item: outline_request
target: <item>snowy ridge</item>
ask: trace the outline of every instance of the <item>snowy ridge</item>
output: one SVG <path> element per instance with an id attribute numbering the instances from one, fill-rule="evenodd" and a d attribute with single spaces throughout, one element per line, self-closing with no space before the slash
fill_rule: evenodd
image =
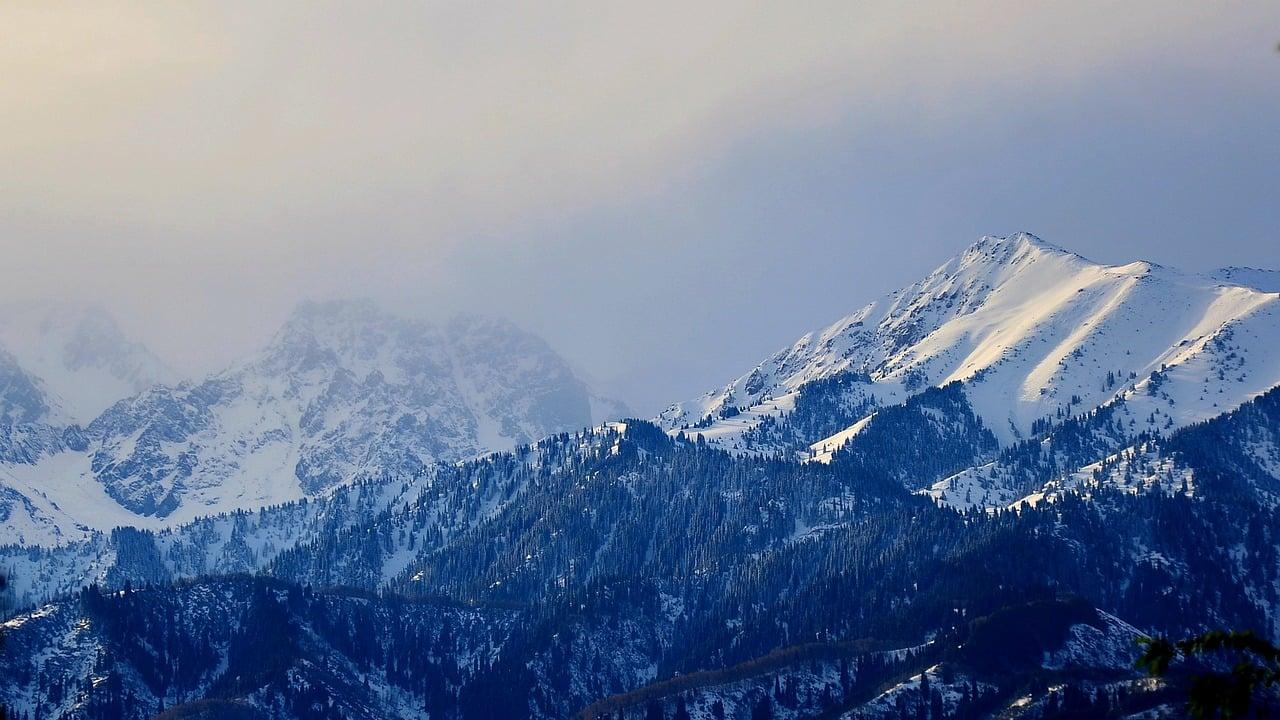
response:
<path id="1" fill-rule="evenodd" d="M 1004 446 L 1038 434 L 1061 420 L 1125 398 L 1127 418 L 1161 432 L 1220 414 L 1280 383 L 1280 295 L 1142 262 L 1116 266 L 1100 265 L 1024 233 L 1006 237 L 985 237 L 920 281 L 874 302 L 830 326 L 808 334 L 725 387 L 667 409 L 657 420 L 670 431 L 697 432 L 731 450 L 752 450 L 745 434 L 767 417 L 783 417 L 805 384 L 849 373 L 864 373 L 871 382 L 858 389 L 880 405 L 898 403 L 923 388 L 961 380 L 973 409 Z M 806 444 L 823 457 L 857 432 L 850 427 L 827 437 L 811 437 Z"/>
<path id="2" fill-rule="evenodd" d="M 437 464 L 413 478 L 382 478 L 353 482 L 319 498 L 306 498 L 254 510 L 219 513 L 175 525 L 162 518 L 132 518 L 121 508 L 101 520 L 103 527 L 77 526 L 81 533 L 63 532 L 57 527 L 38 527 L 35 538 L 42 529 L 63 542 L 40 543 L 52 547 L 34 548 L 15 545 L 0 548 L 0 573 L 8 579 L 12 604 L 19 607 L 42 603 L 93 583 L 119 587 L 127 578 L 135 583 L 193 578 L 213 574 L 264 572 L 282 555 L 293 551 L 307 563 L 312 558 L 311 543 L 344 538 L 349 529 L 364 537 L 370 526 L 391 525 L 413 531 L 391 533 L 372 571 L 363 569 L 370 556 L 338 561 L 323 571 L 331 580 L 351 585 L 366 583 L 377 588 L 402 575 L 422 556 L 474 525 L 487 520 L 518 499 L 528 478 L 565 471 L 569 467 L 608 454 L 616 455 L 626 427 L 624 423 L 611 423 L 584 431 L 552 437 L 509 453 L 498 453 L 452 466 Z M 18 531 L 24 530 L 18 508 L 11 508 L 9 522 Z"/>
<path id="3" fill-rule="evenodd" d="M 430 475 L 406 481 L 356 483 L 317 501 L 288 503 L 248 512 L 236 512 L 200 518 L 176 527 L 162 527 L 158 520 L 138 531 L 120 521 L 121 529 L 108 533 L 86 528 L 86 537 L 40 553 L 16 549 L 4 552 L 0 565 L 11 586 L 11 599 L 20 606 L 43 602 L 76 591 L 88 584 L 118 585 L 125 579 L 181 579 L 220 574 L 262 572 L 277 556 L 312 538 L 332 534 L 377 516 L 395 503 L 411 499 L 432 483 Z M 146 557 L 131 557 L 128 548 L 146 548 Z"/>
<path id="4" fill-rule="evenodd" d="M 56 424 L 65 420 L 65 416 L 56 399 L 51 396 L 44 382 L 24 369 L 13 356 L 0 347 L 0 423 L 7 426 L 39 424 Z"/>
<path id="5" fill-rule="evenodd" d="M 1124 450 L 1096 463 L 1089 464 L 1057 480 L 1051 481 L 1038 491 L 1011 503 L 1011 507 L 1057 499 L 1069 492 L 1090 493 L 1101 487 L 1135 493 L 1158 491 L 1169 495 L 1181 493 L 1190 496 L 1195 495 L 1196 481 L 1193 470 L 1164 455 L 1147 443 Z"/>
<path id="6" fill-rule="evenodd" d="M 1124 673 L 1132 669 L 1139 653 L 1139 639 L 1146 637 L 1144 633 L 1130 624 L 1099 609 L 1097 626 L 1086 623 L 1076 623 L 1069 628 L 1068 636 L 1061 647 L 1045 655 L 1043 666 L 1048 669 L 1059 670 L 1066 668 L 1103 668 Z"/>
<path id="7" fill-rule="evenodd" d="M 1027 442 L 990 462 L 977 464 L 935 482 L 919 491 L 940 503 L 959 509 L 1021 507 L 1057 500 L 1072 493 L 1089 498 L 1100 491 L 1199 496 L 1206 480 L 1220 492 L 1245 492 L 1267 507 L 1280 506 L 1280 388 L 1275 388 L 1237 408 L 1205 422 L 1193 424 L 1164 435 L 1145 429 L 1131 444 L 1127 440 L 1131 427 L 1139 427 L 1123 401 L 1084 417 L 1061 424 L 1041 440 Z"/>
<path id="8" fill-rule="evenodd" d="M 0 481 L 9 499 L 2 540 L 27 544 L 57 544 L 123 525 L 158 529 L 225 512 L 274 505 L 324 493 L 361 478 L 418 476 L 435 462 L 454 462 L 591 424 L 593 407 L 588 388 L 543 341 L 503 322 L 462 315 L 443 326 L 396 317 L 367 302 L 329 302 L 304 304 L 260 354 L 202 381 L 155 387 L 115 404 L 86 427 L 82 447 L 25 453 L 25 460 L 0 467 Z M 38 385 L 22 392 L 22 414 L 46 417 Z"/>
<path id="9" fill-rule="evenodd" d="M 1227 284 L 1247 286 L 1265 292 L 1275 293 L 1280 291 L 1280 271 L 1260 268 L 1231 266 L 1218 269 L 1209 275 Z"/>
<path id="10" fill-rule="evenodd" d="M 59 302 L 27 302 L 8 304 L 0 308 L 0 348 L 7 350 L 26 371 L 39 378 L 49 393 L 59 413 L 50 422 L 86 424 L 117 401 L 174 378 L 172 371 L 143 345 L 127 338 L 109 313 L 98 306 Z"/>

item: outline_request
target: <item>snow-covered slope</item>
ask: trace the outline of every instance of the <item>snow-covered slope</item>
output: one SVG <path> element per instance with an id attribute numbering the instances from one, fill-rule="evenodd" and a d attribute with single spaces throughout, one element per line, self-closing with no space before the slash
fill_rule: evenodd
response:
<path id="1" fill-rule="evenodd" d="M 395 720 L 447 717 L 440 709 L 489 665 L 522 618 L 518 612 L 429 602 L 383 601 L 349 594 L 305 592 L 263 579 L 234 577 L 185 585 L 108 594 L 92 589 L 79 598 L 62 599 L 6 621 L 2 626 L 8 646 L 0 657 L 0 699 L 13 717 L 51 719 L 92 718 L 181 718 L 294 719 L 326 717 Z M 398 659 L 373 670 L 370 660 L 374 656 Z M 353 627 L 369 642 L 354 642 Z"/>
<path id="2" fill-rule="evenodd" d="M 24 370 L 12 356 L 0 349 L 0 470 L 6 464 L 28 464 L 35 463 L 46 457 L 74 448 L 83 450 L 86 445 L 83 433 L 78 426 L 63 426 L 66 419 L 55 399 L 47 390 L 43 381 Z M 0 479 L 0 487 L 6 483 Z"/>
<path id="3" fill-rule="evenodd" d="M 1280 271 L 1260 268 L 1231 266 L 1218 269 L 1209 275 L 1227 284 L 1247 286 L 1265 292 L 1280 292 Z"/>
<path id="4" fill-rule="evenodd" d="M 331 302 L 301 306 L 261 354 L 200 382 L 156 386 L 111 407 L 86 427 L 87 452 L 62 452 L 3 468 L 0 483 L 19 495 L 4 522 L 6 539 L 31 543 L 58 542 L 125 523 L 146 527 L 167 526 L 219 512 L 260 507 L 325 492 L 359 477 L 418 474 L 431 463 L 456 461 L 591 424 L 591 404 L 588 389 L 543 341 L 504 322 L 461 316 L 442 326 L 393 316 L 366 302 Z"/>
<path id="5" fill-rule="evenodd" d="M 28 372 L 42 381 L 60 415 L 59 419 L 72 423 L 87 424 L 116 401 L 132 396 L 156 384 L 173 381 L 172 372 L 144 346 L 127 338 L 109 313 L 100 307 L 61 302 L 24 302 L 0 306 L 0 345 Z"/>
<path id="6" fill-rule="evenodd" d="M 817 380 L 857 373 L 866 376 L 856 391 L 882 405 L 899 402 L 924 388 L 961 380 L 977 414 L 1004 446 L 1041 433 L 1066 418 L 1126 397 L 1128 419 L 1151 430 L 1164 430 L 1215 416 L 1280 383 L 1280 295 L 1142 262 L 1116 266 L 1101 265 L 1024 233 L 1006 237 L 985 237 L 918 282 L 876 301 L 828 327 L 805 335 L 722 389 L 668 408 L 658 420 L 671 431 L 695 431 L 727 447 L 751 451 L 750 430 L 768 417 L 784 417 L 801 389 Z M 830 451 L 857 431 L 840 427 L 828 436 L 804 438 L 820 451 Z"/>
<path id="7" fill-rule="evenodd" d="M 1121 689 L 1137 708 L 1163 702 L 1153 691 L 1160 686 L 1143 682 L 1133 666 L 1140 651 L 1139 639 L 1146 636 L 1136 628 L 1111 614 L 1090 609 L 1091 618 L 1074 617 L 1064 623 L 1059 637 L 1043 638 L 1046 623 L 1041 620 L 1007 630 L 1007 637 L 994 646 L 984 638 L 973 639 L 954 654 L 965 661 L 938 663 L 889 687 L 852 710 L 837 716 L 843 720 L 886 720 L 932 714 L 947 717 L 986 716 L 1006 718 L 1043 718 L 1095 716 L 1090 707 L 1073 707 L 1064 690 L 1069 684 L 1075 692 L 1087 687 L 1091 698 L 1093 694 L 1110 695 Z M 991 671 L 1000 665 L 982 656 L 992 649 L 1017 655 L 1020 643 L 1044 644 L 1039 657 L 1021 656 L 1013 666 L 1021 674 L 1044 673 L 1057 682 L 1032 684 L 1013 694 L 1001 693 Z M 1071 603 L 1058 603 L 1048 609 L 1075 615 L 1080 613 Z M 1014 614 L 1006 610 L 987 622 L 1004 624 L 999 617 Z M 990 715 L 974 712 L 975 707 L 984 707 Z M 1027 637 L 1039 634 L 1043 637 L 1028 642 Z M 972 649 L 973 644 L 987 645 L 981 650 Z"/>
<path id="8" fill-rule="evenodd" d="M 25 370 L 11 354 L 0 348 L 0 425 L 24 425 L 36 423 L 55 423 L 63 419 L 62 413 L 55 400 L 49 393 L 43 381 Z"/>
<path id="9" fill-rule="evenodd" d="M 939 480 L 921 492 L 944 504 L 958 508 L 1020 506 L 1055 501 L 1073 493 L 1087 496 L 1102 491 L 1197 496 L 1204 482 L 1232 492 L 1246 494 L 1268 507 L 1280 507 L 1280 388 L 1276 388 L 1230 412 L 1203 423 L 1185 427 L 1166 436 L 1143 435 L 1136 443 L 1116 447 L 1123 435 L 1096 446 L 1078 441 L 1082 433 L 1056 431 L 1045 438 L 1001 454 L 1001 458 L 974 466 Z M 1085 433 L 1098 437 L 1098 428 L 1109 423 L 1114 431 L 1114 411 L 1064 425 L 1084 428 Z"/>

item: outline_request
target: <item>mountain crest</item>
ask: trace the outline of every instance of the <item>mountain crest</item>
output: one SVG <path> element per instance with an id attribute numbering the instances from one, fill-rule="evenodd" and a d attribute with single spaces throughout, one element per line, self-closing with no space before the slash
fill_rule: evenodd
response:
<path id="1" fill-rule="evenodd" d="M 668 409 L 659 418 L 670 431 L 696 426 L 708 439 L 745 451 L 777 451 L 776 445 L 761 446 L 756 427 L 776 425 L 782 417 L 794 425 L 805 387 L 813 397 L 817 383 L 831 381 L 842 395 L 826 404 L 825 417 L 850 420 L 839 436 L 846 442 L 862 413 L 901 402 L 927 388 L 960 381 L 977 415 L 1005 446 L 1037 434 L 1054 423 L 1104 405 L 1124 401 L 1135 428 L 1155 432 L 1210 418 L 1280 383 L 1280 360 L 1274 350 L 1280 343 L 1280 298 L 1237 284 L 1230 285 L 1142 261 L 1116 266 L 1101 265 L 1024 232 L 1004 237 L 985 236 L 917 282 L 873 302 L 828 327 L 809 333 L 723 388 Z M 833 446 L 825 436 L 813 436 L 804 447 L 788 443 L 789 448 L 806 452 L 810 443 L 829 452 Z M 1146 381 L 1151 378 L 1179 378 L 1154 390 Z M 834 383 L 840 377 L 861 379 L 852 383 Z M 826 422 L 814 422 L 813 428 L 831 429 Z"/>
<path id="2" fill-rule="evenodd" d="M 323 494 L 359 479 L 416 476 L 435 463 L 451 463 L 592 424 L 593 397 L 568 364 L 543 341 L 506 321 L 461 315 L 441 327 L 425 320 L 401 317 L 365 300 L 301 304 L 259 354 L 203 380 L 172 386 L 158 385 L 113 405 L 87 426 L 88 448 L 77 438 L 40 445 L 52 449 L 38 453 L 27 432 L 19 456 L 32 465 L 43 456 L 57 453 L 54 482 L 44 477 L 44 466 L 18 469 L 9 485 L 22 498 L 40 494 L 40 501 L 28 504 L 26 541 L 43 536 L 56 543 L 92 528 L 106 529 L 119 522 L 159 527 L 218 512 L 252 508 Z M 50 415 L 51 407 L 37 379 L 7 371 L 0 361 L 0 398 L 18 421 Z"/>
<path id="3" fill-rule="evenodd" d="M 1056 254 L 1080 257 L 1074 253 L 1044 240 L 1029 232 L 1021 231 L 1007 236 L 989 235 L 984 236 L 967 248 L 959 257 L 966 259 L 975 258 L 995 259 L 1001 262 L 1007 262 L 1016 258 L 1042 254 Z"/>
<path id="4" fill-rule="evenodd" d="M 172 378 L 172 371 L 143 345 L 128 338 L 110 313 L 100 306 L 66 302 L 30 302 L 8 304 L 0 309 L 0 346 L 9 351 L 26 372 L 40 379 L 50 396 L 50 405 L 58 409 L 45 420 L 50 422 L 87 424 L 112 404 Z"/>

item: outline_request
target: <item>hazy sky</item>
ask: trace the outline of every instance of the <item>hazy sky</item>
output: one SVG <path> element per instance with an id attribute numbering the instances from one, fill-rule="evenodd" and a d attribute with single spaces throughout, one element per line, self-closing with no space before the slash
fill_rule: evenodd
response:
<path id="1" fill-rule="evenodd" d="M 69 296 L 102 301 L 138 337 L 188 372 L 207 371 L 262 343 L 299 299 L 364 294 L 407 313 L 428 315 L 462 309 L 506 316 L 542 335 L 611 390 L 645 412 L 719 384 L 785 343 L 924 273 L 983 234 L 1027 230 L 1101 261 L 1140 258 L 1196 269 L 1232 264 L 1280 267 L 1280 2 L 1262 1 L 895 2 L 441 2 L 336 4 L 275 2 L 3 3 L 0 19 L 0 297 Z"/>

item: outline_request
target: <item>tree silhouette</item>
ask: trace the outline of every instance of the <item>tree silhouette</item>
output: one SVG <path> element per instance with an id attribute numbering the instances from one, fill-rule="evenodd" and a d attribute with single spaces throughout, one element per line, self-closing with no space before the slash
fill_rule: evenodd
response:
<path id="1" fill-rule="evenodd" d="M 1206 672 L 1193 675 L 1188 693 L 1188 711 L 1193 718 L 1246 718 L 1256 707 L 1255 701 L 1260 694 L 1274 688 L 1280 680 L 1280 649 L 1249 631 L 1239 632 L 1218 630 L 1174 643 L 1160 637 L 1144 640 L 1147 648 L 1137 662 L 1138 667 L 1157 677 L 1165 676 L 1174 660 L 1211 656 L 1226 656 L 1236 661 L 1229 672 Z"/>

